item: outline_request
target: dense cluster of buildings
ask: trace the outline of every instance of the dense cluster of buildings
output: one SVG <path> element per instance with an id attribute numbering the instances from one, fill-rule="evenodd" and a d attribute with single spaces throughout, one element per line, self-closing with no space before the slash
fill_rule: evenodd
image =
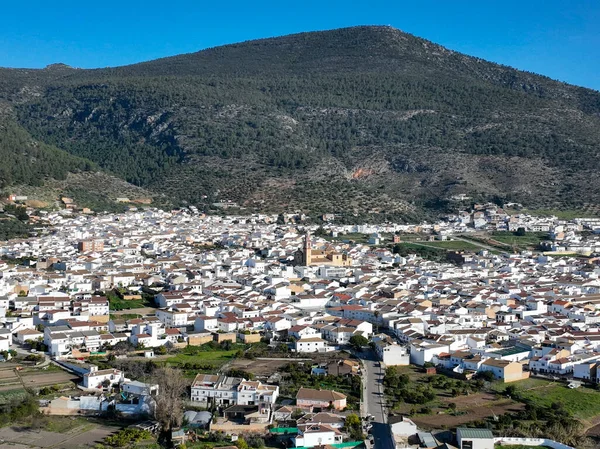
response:
<path id="1" fill-rule="evenodd" d="M 0 248 L 5 260 L 0 267 L 0 316 L 16 342 L 42 339 L 53 357 L 70 357 L 74 350 L 90 353 L 113 347 L 123 341 L 149 348 L 172 344 L 197 344 L 217 337 L 257 341 L 261 338 L 287 343 L 298 352 L 328 352 L 347 344 L 355 334 L 371 338 L 377 352 L 386 364 L 429 363 L 464 372 L 487 370 L 504 379 L 518 379 L 519 370 L 558 373 L 579 373 L 588 368 L 587 376 L 594 378 L 600 295 L 600 270 L 595 259 L 567 258 L 526 252 L 518 254 L 481 252 L 461 255 L 460 265 L 435 263 L 412 256 L 402 258 L 385 247 L 344 243 L 343 234 L 349 232 L 395 233 L 420 231 L 440 235 L 447 229 L 458 231 L 452 220 L 433 225 L 328 226 L 327 231 L 342 238 L 335 240 L 312 237 L 293 226 L 278 224 L 276 216 L 228 217 L 207 217 L 184 211 L 150 210 L 119 215 L 67 216 L 52 212 L 44 217 L 50 229 L 36 238 L 6 242 Z M 578 239 L 591 247 L 597 230 L 594 219 L 563 222 L 554 218 L 536 218 L 536 230 L 546 230 L 555 242 Z M 153 299 L 156 309 L 142 318 L 124 320 L 109 314 L 109 290 L 123 301 L 139 299 L 143 293 Z M 469 217 L 460 212 L 463 224 L 472 224 L 473 218 L 483 217 L 490 223 L 514 223 L 532 230 L 534 226 L 527 216 L 509 216 L 494 205 L 475 206 Z"/>
<path id="2" fill-rule="evenodd" d="M 595 257 L 567 257 L 560 253 L 592 254 L 600 249 L 599 220 L 564 220 L 509 214 L 495 205 L 481 205 L 436 224 L 339 226 L 329 222 L 323 228 L 282 224 L 277 216 L 209 217 L 190 211 L 147 210 L 122 214 L 83 215 L 45 214 L 39 219 L 46 224 L 37 237 L 0 243 L 0 350 L 39 341 L 56 360 L 82 358 L 123 345 L 147 349 L 230 340 L 252 343 L 262 341 L 303 353 L 335 351 L 350 344 L 353 336 L 365 337 L 384 364 L 430 366 L 464 379 L 481 372 L 509 382 L 535 375 L 565 376 L 596 383 L 600 381 L 600 267 Z M 309 414 L 328 414 L 298 424 L 297 446 L 311 447 L 314 437 L 332 444 L 340 442 L 339 419 L 329 412 L 346 408 L 346 397 L 336 391 L 300 389 L 294 406 L 275 406 L 279 395 L 279 386 L 241 378 L 199 373 L 192 384 L 190 402 L 221 407 L 225 416 L 255 423 L 270 423 L 298 408 Z M 453 263 L 434 262 L 415 256 L 400 256 L 381 243 L 397 241 L 400 234 L 419 233 L 441 239 L 481 229 L 516 231 L 522 228 L 526 232 L 547 232 L 546 252 L 487 251 L 457 254 Z M 119 370 L 90 370 L 83 377 L 83 388 L 100 389 L 117 384 L 142 389 L 143 385 L 131 384 Z M 111 303 L 147 300 L 146 308 L 137 318 L 119 317 Z M 354 375 L 360 369 L 350 363 L 314 369 Z M 91 398 L 76 403 L 56 403 L 56 407 L 96 407 Z M 357 243 L 343 237 L 349 233 L 368 234 L 370 243 Z"/>

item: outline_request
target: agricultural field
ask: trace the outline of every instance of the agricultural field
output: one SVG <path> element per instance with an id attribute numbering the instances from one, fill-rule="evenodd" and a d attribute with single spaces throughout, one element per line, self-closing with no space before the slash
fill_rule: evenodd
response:
<path id="1" fill-rule="evenodd" d="M 549 235 L 545 232 L 529 232 L 522 236 L 518 236 L 511 232 L 491 232 L 491 239 L 503 244 L 513 246 L 524 249 L 535 249 L 539 245 L 540 241 L 547 239 Z"/>
<path id="2" fill-rule="evenodd" d="M 522 394 L 523 398 L 528 399 L 541 406 L 550 406 L 554 403 L 559 403 L 563 405 L 566 410 L 572 413 L 574 417 L 580 420 L 590 420 L 596 417 L 600 416 L 600 391 L 582 386 L 576 389 L 569 389 L 564 384 L 537 379 L 527 379 L 525 386 L 520 382 L 514 383 L 519 389 L 523 389 Z"/>
<path id="3" fill-rule="evenodd" d="M 495 416 L 499 416 L 508 413 L 514 413 L 524 408 L 524 405 L 511 400 L 502 398 L 498 399 L 495 395 L 487 393 L 476 393 L 465 396 L 458 397 L 458 398 L 439 396 L 437 403 L 434 401 L 431 414 L 419 414 L 410 417 L 420 428 L 432 430 L 441 428 L 450 429 L 476 421 Z M 448 404 L 456 403 L 456 412 L 448 413 Z"/>
<path id="4" fill-rule="evenodd" d="M 357 243 L 361 243 L 365 244 L 367 243 L 369 239 L 369 235 L 368 234 L 356 233 L 347 233 L 345 234 L 341 234 L 334 238 L 330 238 L 329 240 L 342 242 L 346 242 L 353 241 Z"/>
<path id="5" fill-rule="evenodd" d="M 386 399 L 393 414 L 408 414 L 419 427 L 425 430 L 450 429 L 463 425 L 486 422 L 502 426 L 509 422 L 508 427 L 514 425 L 522 431 L 527 431 L 527 424 L 519 426 L 519 419 L 514 416 L 527 416 L 531 408 L 541 413 L 545 410 L 562 410 L 562 415 L 582 424 L 579 435 L 571 438 L 581 438 L 585 435 L 591 438 L 600 437 L 600 391 L 582 386 L 577 389 L 569 389 L 564 383 L 532 378 L 508 384 L 496 381 L 480 383 L 478 387 L 471 381 L 460 381 L 438 375 L 428 376 L 415 367 L 398 367 L 396 376 L 386 376 Z M 560 429 L 552 436 L 559 441 Z M 539 424 L 543 426 L 547 423 L 542 419 Z M 546 427 L 546 431 L 554 431 L 552 427 Z M 518 424 L 509 424 L 516 419 Z"/>
<path id="6" fill-rule="evenodd" d="M 494 392 L 470 390 L 467 395 L 460 391 L 457 395 L 453 394 L 453 390 L 461 390 L 467 383 L 450 379 L 440 375 L 435 376 L 452 384 L 452 387 L 440 387 L 436 382 L 432 382 L 432 377 L 422 372 L 420 368 L 412 366 L 396 367 L 399 375 L 407 375 L 409 379 L 409 390 L 417 390 L 423 388 L 431 389 L 434 394 L 433 399 L 425 404 L 413 404 L 402 402 L 395 404 L 392 412 L 396 414 L 408 414 L 419 427 L 426 430 L 441 429 L 451 429 L 464 424 L 507 413 L 514 413 L 524 408 L 524 405 L 508 398 L 498 396 Z"/>
<path id="7" fill-rule="evenodd" d="M 23 367 L 19 372 L 15 368 L 20 365 L 10 362 L 0 365 L 0 404 L 4 402 L 1 396 L 19 395 L 27 388 L 32 388 L 36 389 L 48 386 L 60 385 L 66 388 L 79 380 L 78 377 L 65 371 L 53 365 L 49 365 L 44 368 L 28 367 Z"/>
<path id="8" fill-rule="evenodd" d="M 0 367 L 0 391 L 4 391 L 17 390 L 26 387 L 34 388 L 52 385 L 69 383 L 77 381 L 78 377 L 52 365 L 43 368 L 29 367 L 22 367 L 21 372 L 14 369 L 21 365 L 15 363 L 7 362 Z"/>
<path id="9" fill-rule="evenodd" d="M 199 346 L 188 346 L 179 353 L 166 359 L 167 364 L 181 369 L 186 377 L 193 378 L 198 373 L 212 373 L 216 371 L 236 357 L 237 353 L 245 347 L 241 345 L 232 344 L 230 349 L 216 348 L 208 348 L 207 345 Z"/>
<path id="10" fill-rule="evenodd" d="M 469 242 L 467 242 L 460 240 L 448 240 L 444 241 L 434 241 L 420 242 L 425 245 L 434 247 L 442 249 L 460 251 L 464 250 L 467 251 L 481 251 L 481 247 Z"/>
<path id="11" fill-rule="evenodd" d="M 519 210 L 509 209 L 503 209 L 510 215 L 515 215 L 525 213 L 538 216 L 555 216 L 560 219 L 567 220 L 578 218 L 595 218 L 600 217 L 600 208 L 596 205 L 592 205 L 588 204 L 580 209 L 523 209 Z"/>
<path id="12" fill-rule="evenodd" d="M 291 363 L 314 365 L 327 362 L 350 358 L 350 355 L 344 351 L 339 352 L 307 354 L 308 357 L 286 357 L 282 354 L 270 354 L 263 357 L 257 357 L 252 359 L 242 358 L 237 358 L 232 361 L 229 366 L 230 369 L 238 369 L 252 373 L 257 377 L 267 377 L 278 371 L 283 367 Z"/>
<path id="13" fill-rule="evenodd" d="M 268 360 L 236 358 L 231 363 L 229 366 L 230 369 L 241 370 L 252 373 L 258 378 L 267 377 L 278 371 L 282 367 L 296 360 L 292 359 Z"/>
<path id="14" fill-rule="evenodd" d="M 92 422 L 81 418 L 69 417 L 43 417 L 40 421 L 30 426 L 11 426 L 0 428 L 1 447 L 20 449 L 33 448 L 47 448 L 78 449 L 93 448 L 105 438 L 115 432 L 118 428 Z"/>

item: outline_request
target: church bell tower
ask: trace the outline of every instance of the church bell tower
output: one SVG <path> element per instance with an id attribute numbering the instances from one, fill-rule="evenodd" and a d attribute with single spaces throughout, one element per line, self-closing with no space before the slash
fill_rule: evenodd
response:
<path id="1" fill-rule="evenodd" d="M 308 230 L 305 236 L 304 255 L 304 264 L 305 266 L 309 266 L 311 265 L 312 253 L 312 249 L 311 245 L 310 234 Z"/>

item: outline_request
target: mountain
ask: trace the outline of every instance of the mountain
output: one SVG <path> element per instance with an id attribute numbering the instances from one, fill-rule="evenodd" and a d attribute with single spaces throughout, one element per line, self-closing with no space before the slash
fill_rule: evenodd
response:
<path id="1" fill-rule="evenodd" d="M 592 207 L 600 203 L 600 186 L 592 181 L 600 166 L 600 93 L 467 56 L 389 27 L 369 26 L 300 34 L 252 41 L 116 68 L 80 70 L 59 63 L 40 70 L 0 69 L 0 103 L 10 110 L 15 123 L 37 141 L 69 153 L 135 185 L 162 194 L 175 204 L 191 203 L 210 208 L 212 203 L 230 200 L 250 210 L 302 210 L 312 214 L 333 212 L 345 215 L 374 213 L 410 218 L 427 211 L 443 210 L 454 195 L 465 194 L 476 200 L 517 201 L 536 208 Z"/>

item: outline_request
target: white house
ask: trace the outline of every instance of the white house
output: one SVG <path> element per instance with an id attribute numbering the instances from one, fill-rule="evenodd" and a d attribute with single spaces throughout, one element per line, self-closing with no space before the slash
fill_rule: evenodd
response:
<path id="1" fill-rule="evenodd" d="M 204 332 L 208 331 L 210 332 L 215 331 L 219 329 L 218 321 L 217 317 L 213 316 L 207 316 L 203 315 L 196 318 L 194 324 L 194 330 L 198 332 Z"/>
<path id="2" fill-rule="evenodd" d="M 141 396 L 157 395 L 159 390 L 159 384 L 149 384 L 137 381 L 124 381 L 121 386 L 121 391 L 130 394 Z"/>
<path id="3" fill-rule="evenodd" d="M 409 437 L 417 433 L 418 431 L 417 425 L 411 420 L 406 417 L 402 416 L 400 417 L 390 417 L 389 423 L 390 425 L 391 431 L 394 436 L 405 437 Z"/>
<path id="4" fill-rule="evenodd" d="M 124 381 L 124 374 L 122 371 L 115 369 L 98 370 L 98 366 L 91 366 L 88 373 L 84 374 L 83 381 L 83 387 L 91 389 L 103 389 L 105 382 L 109 386 L 118 385 Z"/>
<path id="5" fill-rule="evenodd" d="M 168 327 L 183 327 L 187 326 L 188 318 L 188 313 L 179 311 L 164 309 L 158 309 L 156 312 L 156 317 L 163 323 Z"/>
<path id="6" fill-rule="evenodd" d="M 306 353 L 315 352 L 322 352 L 326 351 L 326 341 L 319 337 L 306 337 L 300 339 L 295 342 L 295 348 L 297 352 L 302 352 Z"/>
<path id="7" fill-rule="evenodd" d="M 8 351 L 10 348 L 11 341 L 11 337 L 10 333 L 6 336 L 0 336 L 0 351 Z"/>
<path id="8" fill-rule="evenodd" d="M 298 426 L 298 434 L 293 439 L 295 447 L 300 447 L 313 448 L 311 447 L 330 445 L 342 443 L 343 437 L 340 431 L 324 424 L 306 424 Z"/>
<path id="9" fill-rule="evenodd" d="M 237 392 L 237 387 L 245 380 L 241 378 L 230 377 L 219 375 L 198 374 L 194 380 L 191 387 L 191 401 L 206 404 L 212 403 L 216 405 L 223 405 L 227 406 L 236 404 Z"/>
<path id="10" fill-rule="evenodd" d="M 16 340 L 19 344 L 23 344 L 29 341 L 35 341 L 43 338 L 44 334 L 36 330 L 32 329 L 24 329 L 17 332 L 15 336 Z"/>
<path id="11" fill-rule="evenodd" d="M 279 387 L 276 385 L 267 385 L 257 381 L 242 381 L 237 388 L 236 403 L 239 405 L 255 405 L 260 403 L 264 403 L 273 406 L 278 397 L 279 391 Z"/>
<path id="12" fill-rule="evenodd" d="M 406 366 L 410 364 L 410 355 L 409 355 L 406 347 L 393 343 L 389 343 L 382 340 L 375 340 L 375 350 L 380 360 L 387 366 Z"/>
<path id="13" fill-rule="evenodd" d="M 100 316 L 109 315 L 109 300 L 105 297 L 94 297 L 86 302 L 87 308 L 90 316 Z"/>
<path id="14" fill-rule="evenodd" d="M 446 344 L 429 343 L 421 341 L 412 341 L 410 348 L 410 363 L 420 366 L 423 366 L 427 362 L 431 362 L 434 356 L 438 355 L 444 352 L 450 352 L 450 347 Z"/>

